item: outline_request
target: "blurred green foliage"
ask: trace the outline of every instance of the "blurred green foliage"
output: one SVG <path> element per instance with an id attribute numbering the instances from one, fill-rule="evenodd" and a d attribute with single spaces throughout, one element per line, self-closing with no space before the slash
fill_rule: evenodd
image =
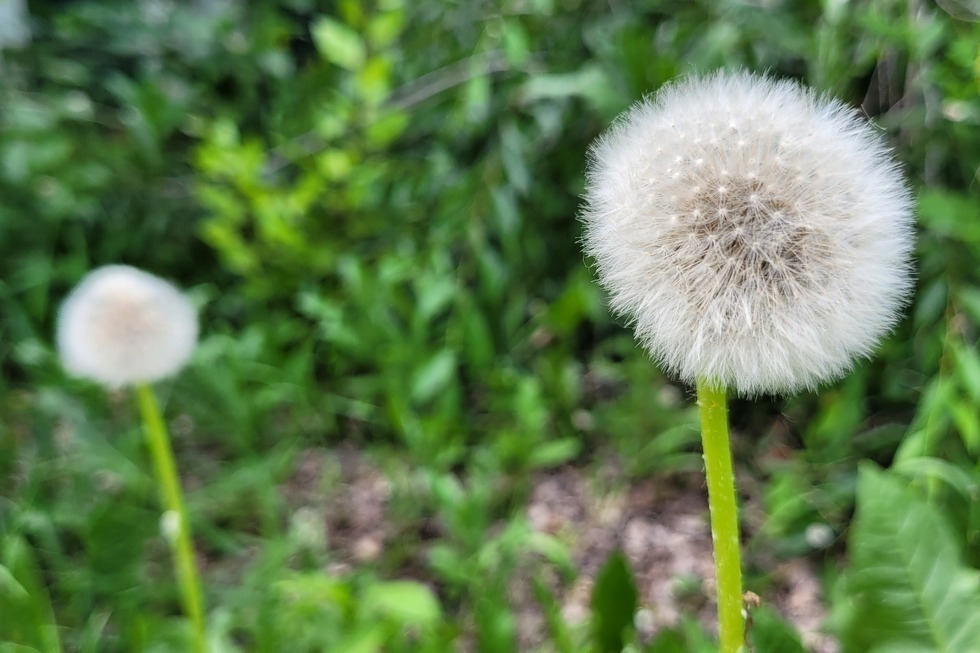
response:
<path id="1" fill-rule="evenodd" d="M 888 650 L 969 651 L 980 643 L 980 572 L 962 563 L 961 542 L 953 534 L 942 513 L 903 486 L 900 478 L 893 480 L 869 465 L 862 468 L 858 491 L 859 500 L 852 539 L 851 562 L 835 607 L 842 620 L 841 629 L 844 640 L 853 650 Z M 902 505 L 901 512 L 892 508 L 896 502 Z"/>
<path id="2" fill-rule="evenodd" d="M 767 520 L 749 549 L 826 559 L 836 629 L 847 652 L 898 645 L 963 653 L 922 638 L 923 616 L 908 598 L 924 591 L 939 606 L 972 587 L 980 560 L 980 292 L 977 172 L 980 167 L 980 23 L 963 19 L 966 3 L 885 0 L 808 2 L 509 0 L 499 3 L 407 2 L 403 0 L 170 3 L 91 1 L 31 4 L 29 43 L 0 50 L 0 631 L 0 641 L 39 651 L 180 651 L 187 629 L 178 614 L 142 445 L 130 401 L 63 377 L 52 346 L 51 329 L 63 294 L 91 267 L 116 261 L 136 265 L 187 286 L 202 312 L 204 337 L 191 369 L 164 387 L 206 574 L 214 651 L 445 651 L 462 637 L 487 653 L 517 650 L 517 616 L 508 595 L 511 579 L 530 573 L 548 628 L 546 651 L 591 651 L 590 634 L 655 651 L 712 650 L 693 619 L 647 643 L 564 623 L 551 574 L 566 582 L 577 573 L 563 541 L 531 530 L 523 511 L 532 472 L 614 456 L 632 479 L 699 469 L 696 422 L 685 393 L 665 380 L 609 317 L 577 244 L 576 214 L 587 145 L 619 112 L 666 81 L 692 71 L 742 67 L 797 78 L 860 107 L 886 131 L 919 199 L 918 289 L 908 317 L 876 358 L 821 394 L 732 406 L 740 473 L 759 482 Z M 329 575 L 330 553 L 310 550 L 291 534 L 282 488 L 300 451 L 344 442 L 368 449 L 393 480 L 398 544 L 348 575 Z M 920 545 L 951 581 L 946 595 L 915 583 L 929 574 L 916 543 L 894 550 L 882 544 L 936 529 L 945 535 Z M 799 642 L 765 610 L 754 623 L 756 652 L 793 650 Z M 827 525 L 839 539 L 819 551 L 804 535 L 811 524 Z M 857 473 L 860 458 L 896 469 Z M 434 541 L 417 535 L 426 523 L 439 524 Z M 874 576 L 886 552 L 889 582 Z M 846 539 L 851 566 L 837 573 Z M 950 643 L 963 633 L 942 622 Z M 897 596 L 892 612 L 874 607 Z M 761 567 L 749 585 L 766 583 Z"/>

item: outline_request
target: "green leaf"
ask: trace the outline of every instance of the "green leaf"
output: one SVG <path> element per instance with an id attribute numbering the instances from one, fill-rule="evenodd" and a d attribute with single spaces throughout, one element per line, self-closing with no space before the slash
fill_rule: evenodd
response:
<path id="1" fill-rule="evenodd" d="M 520 88 L 519 101 L 524 104 L 532 104 L 545 100 L 560 100 L 576 97 L 581 97 L 603 113 L 612 105 L 616 97 L 616 92 L 606 72 L 597 63 L 587 63 L 574 72 L 557 74 L 541 74 L 533 77 Z"/>
<path id="2" fill-rule="evenodd" d="M 533 590 L 535 598 L 542 609 L 547 627 L 549 638 L 558 653 L 574 653 L 575 650 L 568 624 L 562 617 L 560 604 L 553 595 L 546 582 L 543 581 L 539 574 L 533 578 Z"/>
<path id="3" fill-rule="evenodd" d="M 673 629 L 658 632 L 656 637 L 648 650 L 652 653 L 688 653 L 689 649 L 684 633 L 678 629 Z"/>
<path id="4" fill-rule="evenodd" d="M 507 20 L 502 25 L 502 37 L 504 49 L 508 63 L 513 67 L 518 68 L 524 66 L 530 57 L 531 50 L 527 33 L 519 22 L 515 20 Z"/>
<path id="5" fill-rule="evenodd" d="M 966 347 L 957 343 L 952 343 L 951 349 L 956 365 L 957 377 L 963 387 L 967 390 L 974 402 L 980 403 L 980 355 L 973 347 Z"/>
<path id="6" fill-rule="evenodd" d="M 507 121 L 500 127 L 501 157 L 503 166 L 506 171 L 509 183 L 520 194 L 525 194 L 531 186 L 532 176 L 526 153 L 526 139 L 513 121 Z"/>
<path id="7" fill-rule="evenodd" d="M 947 303 L 947 284 L 943 278 L 939 278 L 929 284 L 919 293 L 914 307 L 913 322 L 918 329 L 935 323 L 940 320 Z"/>
<path id="8" fill-rule="evenodd" d="M 382 650 L 384 643 L 384 634 L 382 629 L 377 627 L 366 627 L 368 628 L 356 632 L 343 641 L 337 650 L 341 650 L 347 653 L 377 653 Z"/>
<path id="9" fill-rule="evenodd" d="M 911 480 L 920 479 L 941 481 L 962 496 L 964 500 L 971 503 L 980 500 L 980 486 L 975 478 L 968 472 L 945 460 L 928 457 L 921 457 L 907 460 L 893 465 L 892 471 L 907 477 Z"/>
<path id="10" fill-rule="evenodd" d="M 274 588 L 283 604 L 311 610 L 318 606 L 329 605 L 343 606 L 349 604 L 352 600 L 350 589 L 338 580 L 321 574 L 305 573 L 296 573 L 275 583 Z"/>
<path id="11" fill-rule="evenodd" d="M 934 233 L 967 243 L 980 244 L 980 231 L 976 227 L 976 217 L 978 209 L 978 202 L 970 196 L 939 190 L 928 190 L 922 192 L 918 199 L 918 210 L 920 221 Z"/>
<path id="12" fill-rule="evenodd" d="M 440 604 L 431 590 L 423 584 L 412 581 L 391 581 L 373 584 L 366 591 L 362 600 L 363 608 L 368 612 L 405 626 L 429 627 L 441 620 L 442 614 Z"/>
<path id="13" fill-rule="evenodd" d="M 0 642 L 0 653 L 45 653 L 36 648 L 8 642 Z"/>
<path id="14" fill-rule="evenodd" d="M 416 285 L 416 291 L 418 296 L 416 310 L 416 317 L 419 327 L 424 327 L 436 316 L 450 305 L 456 293 L 456 284 L 454 278 L 431 275 L 420 278 Z"/>
<path id="15" fill-rule="evenodd" d="M 528 549 L 543 556 L 548 562 L 554 565 L 567 577 L 572 578 L 576 573 L 576 566 L 567 547 L 556 537 L 540 532 L 534 532 L 527 535 L 526 545 Z"/>
<path id="16" fill-rule="evenodd" d="M 437 353 L 428 360 L 416 373 L 412 389 L 412 399 L 419 403 L 424 403 L 432 399 L 450 383 L 456 368 L 456 357 L 454 351 L 446 349 Z"/>
<path id="17" fill-rule="evenodd" d="M 750 637 L 755 653 L 807 653 L 796 631 L 779 617 L 774 611 L 766 607 L 752 611 L 752 623 L 750 631 Z"/>
<path id="18" fill-rule="evenodd" d="M 980 323 L 980 289 L 972 286 L 959 287 L 955 294 L 956 303 L 964 309 L 975 323 Z"/>
<path id="19" fill-rule="evenodd" d="M 550 441 L 535 447 L 529 456 L 528 463 L 530 467 L 534 469 L 555 467 L 574 458 L 579 454 L 582 444 L 580 438 L 565 438 L 558 440 Z"/>
<path id="20" fill-rule="evenodd" d="M 678 627 L 668 630 L 660 631 L 648 647 L 643 650 L 647 653 L 718 653 L 717 644 L 709 639 L 703 632 L 701 627 L 696 621 L 689 618 L 682 618 L 682 624 Z"/>
<path id="21" fill-rule="evenodd" d="M 940 440 L 949 424 L 947 408 L 954 397 L 954 385 L 946 376 L 938 375 L 929 382 L 922 394 L 915 419 L 894 457 L 895 464 L 915 458 L 931 455 L 936 445 Z"/>
<path id="22" fill-rule="evenodd" d="M 945 518 L 936 507 L 923 501 L 903 483 L 869 464 L 862 467 L 858 483 L 857 510 L 850 542 L 851 567 L 844 576 L 844 588 L 848 601 L 840 602 L 836 610 L 842 633 L 845 652 L 883 651 L 935 651 L 939 653 L 959 653 L 976 652 L 980 636 L 980 574 L 962 563 L 960 549 Z"/>
<path id="23" fill-rule="evenodd" d="M 32 550 L 24 539 L 19 537 L 8 537 L 0 541 L 0 616 L 0 641 L 8 643 L 11 651 L 38 651 L 44 653 L 60 653 L 61 645 L 51 603 L 43 583 L 41 574 Z"/>
<path id="24" fill-rule="evenodd" d="M 977 403 L 973 401 L 957 401 L 950 406 L 950 410 L 955 426 L 960 435 L 966 449 L 972 456 L 976 456 L 980 451 L 980 416 L 977 411 Z"/>
<path id="25" fill-rule="evenodd" d="M 490 581 L 489 586 L 484 587 L 474 611 L 474 618 L 477 635 L 477 650 L 481 653 L 511 653 L 518 650 L 517 643 L 517 633 L 515 619 L 508 607 L 508 602 L 504 591 L 499 582 Z"/>
<path id="26" fill-rule="evenodd" d="M 357 71 L 364 65 L 366 58 L 366 50 L 363 41 L 358 33 L 348 26 L 329 17 L 321 16 L 312 23 L 311 32 L 315 46 L 323 58 L 330 62 L 348 70 Z"/>
<path id="27" fill-rule="evenodd" d="M 369 41 L 375 49 L 380 49 L 392 43 L 401 33 L 404 26 L 405 18 L 404 12 L 396 10 L 390 10 L 373 15 L 367 25 L 367 32 Z"/>
<path id="28" fill-rule="evenodd" d="M 491 364 L 495 353 L 493 335 L 486 315 L 475 309 L 470 310 L 462 310 L 458 313 L 463 321 L 466 363 L 477 368 L 482 368 Z M 463 306 L 472 308 L 474 303 L 468 295 Z"/>
<path id="29" fill-rule="evenodd" d="M 598 653 L 620 653 L 628 641 L 637 607 L 637 590 L 625 555 L 620 551 L 615 551 L 607 559 L 596 579 L 591 599 L 593 649 Z"/>

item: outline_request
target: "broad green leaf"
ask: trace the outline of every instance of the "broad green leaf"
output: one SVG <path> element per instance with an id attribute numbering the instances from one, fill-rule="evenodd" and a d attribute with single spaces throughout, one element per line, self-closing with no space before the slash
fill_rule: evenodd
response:
<path id="1" fill-rule="evenodd" d="M 446 544 L 439 543 L 432 545 L 428 555 L 428 563 L 434 571 L 438 573 L 441 578 L 453 583 L 462 584 L 468 581 L 466 562 L 454 548 Z"/>
<path id="2" fill-rule="evenodd" d="M 975 244 L 980 243 L 980 230 L 976 229 L 977 201 L 969 196 L 941 190 L 928 190 L 921 193 L 918 199 L 918 210 L 920 221 L 935 233 L 967 243 Z"/>
<path id="3" fill-rule="evenodd" d="M 512 66 L 518 68 L 524 66 L 529 58 L 531 50 L 527 33 L 519 21 L 513 20 L 508 20 L 502 23 L 502 37 L 504 49 L 508 63 Z"/>
<path id="4" fill-rule="evenodd" d="M 303 607 L 312 607 L 320 605 L 337 605 L 344 606 L 349 605 L 352 600 L 350 589 L 338 580 L 321 574 L 303 573 L 296 573 L 285 579 L 278 581 L 274 587 L 286 604 L 291 604 Z"/>
<path id="5" fill-rule="evenodd" d="M 615 551 L 608 558 L 597 576 L 591 598 L 593 650 L 599 653 L 620 653 L 628 641 L 637 607 L 637 590 L 625 555 L 620 551 Z"/>
<path id="6" fill-rule="evenodd" d="M 411 118 L 406 112 L 389 112 L 382 114 L 366 126 L 365 131 L 366 142 L 370 147 L 379 149 L 388 146 L 400 136 L 410 124 Z"/>
<path id="7" fill-rule="evenodd" d="M 895 464 L 916 458 L 930 455 L 950 422 L 947 408 L 953 399 L 954 385 L 944 376 L 940 375 L 933 378 L 926 387 L 919 402 L 917 413 L 908 434 L 903 440 L 894 458 Z"/>
<path id="8" fill-rule="evenodd" d="M 918 329 L 933 324 L 940 320 L 947 303 L 947 292 L 948 288 L 944 278 L 938 278 L 926 286 L 918 295 L 915 303 L 913 315 L 913 323 Z"/>
<path id="9" fill-rule="evenodd" d="M 29 600 L 30 596 L 26 589 L 21 585 L 6 566 L 0 565 L 0 597 L 7 600 L 25 601 Z"/>
<path id="10" fill-rule="evenodd" d="M 353 71 L 357 71 L 364 65 L 366 58 L 366 50 L 360 35 L 350 27 L 329 17 L 323 16 L 315 20 L 311 27 L 311 32 L 316 48 L 324 59 L 341 67 Z"/>
<path id="11" fill-rule="evenodd" d="M 980 403 L 980 355 L 977 350 L 954 342 L 950 348 L 956 363 L 957 377 L 961 384 L 967 391 L 974 402 Z"/>
<path id="12" fill-rule="evenodd" d="M 448 307 L 456 294 L 456 283 L 454 278 L 432 274 L 421 277 L 416 283 L 417 303 L 415 317 L 417 321 L 416 325 L 421 328 L 426 326 L 432 319 Z"/>
<path id="13" fill-rule="evenodd" d="M 473 123 L 478 123 L 486 120 L 491 106 L 492 86 L 490 77 L 483 65 L 474 63 L 471 68 L 471 76 L 463 86 L 462 100 L 466 119 Z"/>
<path id="14" fill-rule="evenodd" d="M 380 106 L 389 95 L 391 80 L 391 69 L 389 60 L 378 58 L 370 58 L 360 67 L 357 77 L 359 96 L 368 107 L 374 108 Z"/>
<path id="15" fill-rule="evenodd" d="M 609 112 L 616 102 L 617 93 L 607 73 L 596 63 L 586 63 L 574 72 L 554 74 L 541 74 L 533 77 L 520 88 L 519 101 L 524 104 L 532 104 L 545 100 L 561 100 L 574 97 L 581 97 L 601 113 Z"/>
<path id="16" fill-rule="evenodd" d="M 980 415 L 977 410 L 977 401 L 957 401 L 950 405 L 950 411 L 955 425 L 968 452 L 975 457 L 980 452 Z"/>
<path id="17" fill-rule="evenodd" d="M 938 458 L 923 457 L 906 460 L 893 466 L 892 470 L 896 473 L 915 479 L 939 480 L 958 493 L 968 502 L 975 502 L 980 500 L 980 484 L 969 472 L 947 461 Z"/>
<path id="18" fill-rule="evenodd" d="M 434 593 L 426 586 L 418 582 L 410 581 L 377 582 L 369 587 L 362 598 L 362 606 L 367 612 L 406 626 L 427 627 L 436 624 L 442 617 L 441 607 Z"/>
<path id="19" fill-rule="evenodd" d="M 452 379 L 456 368 L 456 357 L 454 351 L 446 349 L 437 353 L 428 360 L 416 373 L 411 391 L 412 397 L 417 403 L 424 403 L 432 399 L 447 386 Z"/>
<path id="20" fill-rule="evenodd" d="M 562 438 L 564 439 L 550 441 L 535 447 L 528 457 L 528 465 L 533 468 L 547 468 L 554 467 L 575 458 L 581 450 L 582 444 L 580 438 Z"/>
<path id="21" fill-rule="evenodd" d="M 375 626 L 373 627 L 369 626 L 364 629 L 354 633 L 342 642 L 338 649 L 350 653 L 378 653 L 383 650 L 384 640 L 384 633 L 382 628 Z"/>
<path id="22" fill-rule="evenodd" d="M 405 14 L 401 11 L 385 11 L 372 16 L 367 26 L 368 39 L 374 48 L 381 48 L 388 45 L 394 41 L 402 31 L 405 20 Z"/>
<path id="23" fill-rule="evenodd" d="M 849 548 L 851 566 L 844 578 L 844 590 L 849 601 L 840 602 L 837 609 L 845 652 L 917 650 L 922 652 L 965 653 L 980 651 L 980 574 L 961 562 L 960 549 L 946 520 L 936 507 L 923 501 L 902 482 L 870 465 L 861 468 L 857 497 L 857 510 Z"/>
<path id="24" fill-rule="evenodd" d="M 569 577 L 575 576 L 576 566 L 567 547 L 556 537 L 540 532 L 532 532 L 527 535 L 527 548 L 541 555 L 549 562 L 557 567 L 564 574 Z"/>

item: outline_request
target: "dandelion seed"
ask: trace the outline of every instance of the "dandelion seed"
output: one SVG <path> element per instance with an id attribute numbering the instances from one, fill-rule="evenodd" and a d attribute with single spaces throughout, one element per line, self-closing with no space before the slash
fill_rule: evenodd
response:
<path id="1" fill-rule="evenodd" d="M 64 302 L 59 315 L 56 338 L 63 364 L 69 373 L 94 380 L 112 387 L 152 382 L 176 373 L 188 360 L 196 344 L 198 329 L 196 313 L 189 301 L 177 288 L 157 277 L 129 266 L 112 265 L 97 269 L 89 274 Z"/>
<path id="2" fill-rule="evenodd" d="M 585 251 L 595 259 L 599 281 L 609 291 L 612 310 L 630 320 L 639 341 L 667 371 L 690 383 L 704 378 L 743 396 L 813 389 L 846 373 L 857 358 L 869 356 L 895 323 L 911 289 L 910 266 L 913 232 L 910 194 L 900 172 L 879 134 L 841 102 L 817 95 L 792 81 L 776 81 L 746 73 L 718 74 L 677 82 L 631 108 L 591 149 L 583 213 Z M 696 161 L 679 180 L 664 172 L 679 161 Z M 644 185 L 635 183 L 637 169 L 646 173 Z M 702 124 L 725 126 L 720 132 L 697 126 Z"/>

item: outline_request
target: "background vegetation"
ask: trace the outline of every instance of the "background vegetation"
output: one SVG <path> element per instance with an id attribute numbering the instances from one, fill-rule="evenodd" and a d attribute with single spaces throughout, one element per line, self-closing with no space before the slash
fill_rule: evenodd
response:
<path id="1" fill-rule="evenodd" d="M 64 377 L 51 342 L 58 303 L 87 270 L 119 261 L 165 276 L 188 288 L 201 310 L 203 341 L 189 370 L 161 387 L 188 493 L 215 651 L 620 651 L 710 651 L 710 641 L 691 616 L 651 641 L 632 631 L 637 597 L 627 559 L 613 555 L 594 584 L 592 621 L 577 624 L 562 611 L 563 596 L 581 571 L 571 553 L 577 535 L 533 529 L 526 507 L 535 481 L 571 467 L 597 477 L 615 467 L 613 486 L 671 486 L 700 469 L 690 391 L 670 385 L 608 314 L 579 249 L 576 216 L 587 145 L 627 105 L 678 75 L 727 66 L 796 78 L 858 106 L 888 134 L 919 201 L 918 288 L 907 318 L 873 360 L 819 394 L 732 405 L 737 459 L 749 513 L 762 516 L 747 532 L 751 588 L 766 602 L 772 560 L 805 557 L 818 566 L 831 613 L 827 626 L 849 651 L 979 651 L 980 481 L 980 230 L 977 173 L 980 162 L 980 36 L 974 4 L 961 0 L 890 0 L 809 2 L 512 0 L 497 3 L 390 0 L 260 2 L 31 2 L 26 42 L 6 34 L 0 68 L 0 651 L 182 651 L 186 640 L 132 398 Z M 330 503 L 348 485 L 351 460 L 372 470 L 385 493 L 383 546 L 350 557 Z M 797 635 L 765 607 L 753 621 L 756 652 L 803 650 Z M 527 641 L 518 628 L 527 609 L 544 616 L 537 636 Z M 529 600 L 514 598 L 520 581 L 532 583 Z"/>

